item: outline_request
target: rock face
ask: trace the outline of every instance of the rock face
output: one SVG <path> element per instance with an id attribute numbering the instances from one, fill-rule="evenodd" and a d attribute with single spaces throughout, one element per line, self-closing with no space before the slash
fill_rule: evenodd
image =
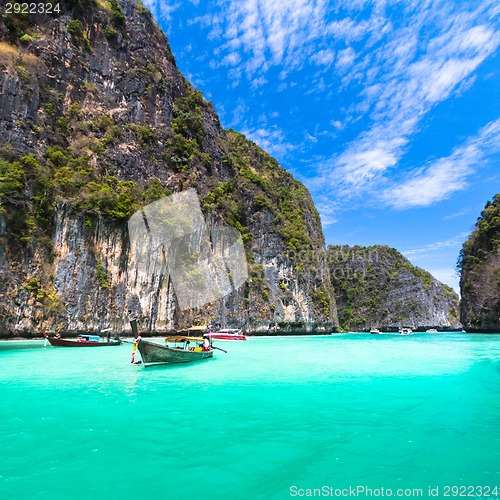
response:
<path id="1" fill-rule="evenodd" d="M 319 217 L 307 189 L 259 147 L 235 131 L 222 129 L 212 105 L 180 75 L 166 38 L 139 0 L 65 0 L 58 15 L 7 15 L 0 6 L 0 188 L 0 335 L 28 335 L 41 330 L 54 331 L 98 330 L 111 326 L 117 333 L 128 329 L 128 308 L 138 315 L 143 331 L 162 332 L 206 321 L 267 333 L 331 331 L 338 324 Z M 180 311 L 170 279 L 151 261 L 150 274 L 141 284 L 141 295 L 134 286 L 127 223 L 132 213 L 162 197 L 192 188 L 197 192 L 209 228 L 224 223 L 241 231 L 250 277 L 240 289 L 225 298 L 194 310 Z M 305 265 L 301 254 L 316 254 L 315 266 Z"/>
<path id="2" fill-rule="evenodd" d="M 329 246 L 327 250 L 332 282 L 335 289 L 339 321 L 342 328 L 348 330 L 369 330 L 373 328 L 390 331 L 405 327 L 424 330 L 431 327 L 443 329 L 456 329 L 460 327 L 458 319 L 458 296 L 451 288 L 437 281 L 431 274 L 413 265 L 395 249 L 384 246 L 361 247 Z"/>
<path id="3" fill-rule="evenodd" d="M 462 298 L 461 303 L 461 321 L 467 332 L 485 333 L 500 332 L 500 194 L 496 194 L 492 200 L 487 202 L 486 206 L 477 221 L 473 231 L 461 249 L 458 265 L 461 272 L 460 286 Z"/>

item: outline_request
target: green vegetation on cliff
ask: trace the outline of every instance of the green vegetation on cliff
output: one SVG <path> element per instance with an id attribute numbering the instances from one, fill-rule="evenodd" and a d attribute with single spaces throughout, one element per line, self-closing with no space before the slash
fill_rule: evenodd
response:
<path id="1" fill-rule="evenodd" d="M 37 64 L 17 64 L 17 74 L 22 69 L 21 79 L 29 89 L 40 88 L 40 112 L 34 123 L 23 123 L 37 138 L 38 146 L 35 150 L 23 151 L 7 143 L 9 154 L 4 155 L 5 187 L 1 205 L 8 204 L 13 196 L 24 198 L 24 203 L 15 205 L 20 216 L 15 232 L 22 235 L 23 241 L 29 241 L 36 225 L 27 221 L 38 222 L 38 230 L 43 232 L 43 223 L 50 222 L 46 228 L 50 234 L 51 212 L 58 202 L 63 202 L 79 211 L 116 220 L 125 220 L 136 210 L 146 203 L 177 190 L 195 187 L 202 196 L 205 211 L 214 211 L 228 223 L 241 231 L 245 244 L 251 242 L 257 215 L 265 212 L 286 246 L 281 251 L 297 252 L 311 249 L 323 243 L 319 218 L 307 189 L 287 172 L 266 152 L 237 132 L 218 130 L 219 138 L 210 137 L 207 131 L 207 121 L 213 121 L 214 112 L 209 102 L 180 75 L 181 91 L 173 96 L 170 122 L 160 127 L 148 119 L 137 122 L 129 121 L 123 114 L 111 116 L 102 108 L 100 86 L 86 80 L 74 84 L 73 101 L 36 70 Z M 63 2 L 67 10 L 60 13 L 72 44 L 92 51 L 101 39 L 93 24 L 97 21 L 103 28 L 102 33 L 110 45 L 108 49 L 115 58 L 117 36 L 110 42 L 110 29 L 121 30 L 127 21 L 116 1 L 79 0 Z M 152 53 L 142 62 L 135 54 L 125 74 L 147 83 L 143 89 L 148 93 L 166 93 L 169 77 Z M 32 46 L 22 47 L 21 34 L 44 33 L 44 26 L 35 25 L 31 16 L 15 17 L 6 25 L 12 51 L 19 54 L 18 61 L 32 60 Z M 137 150 L 152 166 L 150 175 L 131 175 L 130 169 L 118 168 L 116 154 L 124 144 Z M 117 82 L 123 73 L 118 59 L 115 63 Z M 218 163 L 224 176 L 213 175 Z M 78 64 L 85 64 L 86 54 L 80 54 Z M 137 12 L 143 16 L 146 10 L 140 4 Z M 36 199 L 20 195 L 23 190 L 25 195 L 34 192 Z M 156 197 L 152 197 L 150 185 L 156 188 Z M 171 173 L 168 185 L 165 181 L 167 171 Z M 147 107 L 147 94 L 141 106 Z M 136 91 L 133 98 L 140 99 L 140 93 Z"/>
<path id="2" fill-rule="evenodd" d="M 461 320 L 465 328 L 469 331 L 487 332 L 492 331 L 500 332 L 500 193 L 494 196 L 492 200 L 487 202 L 485 207 L 477 221 L 473 231 L 461 249 L 457 264 L 457 268 L 461 274 L 460 284 L 462 297 L 461 306 Z"/>
<path id="3" fill-rule="evenodd" d="M 75 155 L 62 148 L 49 146 L 40 158 L 33 154 L 22 156 L 18 161 L 0 160 L 0 212 L 5 213 L 9 222 L 8 233 L 13 242 L 16 238 L 25 243 L 32 243 L 35 236 L 51 235 L 53 212 L 57 203 L 64 202 L 74 209 L 91 216 L 100 215 L 116 221 L 125 221 L 140 207 L 170 194 L 170 190 L 164 188 L 157 179 L 151 179 L 142 186 L 130 181 L 119 181 L 117 177 L 110 175 L 102 175 L 90 163 L 88 157 Z"/>
<path id="4" fill-rule="evenodd" d="M 240 230 L 244 236 L 248 234 L 249 213 L 254 215 L 265 212 L 270 215 L 273 226 L 283 239 L 287 250 L 295 252 L 312 249 L 322 237 L 318 234 L 320 225 L 319 215 L 315 209 L 309 193 L 303 184 L 294 179 L 292 175 L 280 167 L 277 161 L 254 143 L 248 140 L 242 134 L 228 129 L 221 137 L 221 147 L 224 153 L 223 162 L 226 168 L 231 168 L 237 174 L 230 180 L 217 185 L 204 197 L 204 206 L 209 209 L 220 209 L 225 215 L 226 221 Z M 317 237 L 313 244 L 312 235 Z"/>
<path id="5" fill-rule="evenodd" d="M 457 264 L 458 270 L 462 272 L 470 271 L 481 265 L 487 258 L 491 254 L 497 250 L 500 246 L 500 194 L 496 194 L 491 201 L 487 202 L 485 207 L 477 221 L 474 230 L 462 247 Z"/>
<path id="6" fill-rule="evenodd" d="M 385 246 L 377 245 L 370 247 L 329 246 L 327 252 L 332 282 L 335 289 L 338 309 L 339 324 L 346 330 L 369 329 L 373 327 L 394 329 L 402 326 L 421 327 L 458 327 L 458 297 L 451 288 L 439 282 L 429 273 L 413 265 L 398 250 Z"/>
<path id="7" fill-rule="evenodd" d="M 243 235 L 251 276 L 235 300 L 214 306 L 241 322 L 297 323 L 335 321 L 335 307 L 325 263 L 307 269 L 297 256 L 300 252 L 323 253 L 324 240 L 318 215 L 307 189 L 258 146 L 233 130 L 224 131 L 210 102 L 179 73 L 167 40 L 141 2 L 120 2 L 116 0 L 61 0 L 61 12 L 52 16 L 4 15 L 4 7 L 0 5 L 0 75 L 5 92 L 0 95 L 0 249 L 8 265 L 9 279 L 0 284 L 0 297 L 10 297 L 0 305 L 0 326 L 11 319 L 14 299 L 27 311 L 25 325 L 44 315 L 40 300 L 62 292 L 62 303 L 80 304 L 72 310 L 73 321 L 100 316 L 95 312 L 103 306 L 102 317 L 122 309 L 123 289 L 115 289 L 126 266 L 127 249 L 120 256 L 120 266 L 111 265 L 100 239 L 112 231 L 116 240 L 126 239 L 126 220 L 141 207 L 174 192 L 195 188 L 202 202 L 202 208 L 210 224 L 224 222 L 238 229 Z M 83 278 L 67 287 L 60 285 L 77 274 L 56 277 L 67 270 L 63 252 L 74 252 L 68 261 L 77 262 Z M 57 241 L 69 226 L 77 228 L 71 250 Z M 84 294 L 99 293 L 85 305 L 74 297 L 74 290 L 88 281 Z M 28 283 L 36 275 L 39 286 L 37 290 L 15 288 L 13 283 Z"/>

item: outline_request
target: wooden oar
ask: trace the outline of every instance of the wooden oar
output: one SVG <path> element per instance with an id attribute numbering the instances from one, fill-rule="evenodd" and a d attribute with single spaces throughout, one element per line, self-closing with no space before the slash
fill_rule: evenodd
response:
<path id="1" fill-rule="evenodd" d="M 227 353 L 227 351 L 223 349 L 219 348 L 215 346 L 212 346 L 212 349 L 216 349 L 224 352 Z"/>

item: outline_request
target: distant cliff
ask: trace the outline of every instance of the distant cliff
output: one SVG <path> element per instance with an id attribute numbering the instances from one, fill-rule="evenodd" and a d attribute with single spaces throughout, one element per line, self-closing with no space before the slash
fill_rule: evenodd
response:
<path id="1" fill-rule="evenodd" d="M 234 130 L 223 130 L 212 106 L 179 72 L 166 38 L 139 0 L 61 0 L 62 11 L 54 15 L 5 14 L 5 6 L 0 9 L 0 333 L 8 335 L 55 330 L 97 330 L 111 326 L 116 332 L 128 328 L 127 311 L 130 307 L 141 319 L 141 328 L 151 331 L 165 331 L 199 322 L 209 321 L 266 333 L 301 331 L 328 332 L 337 325 L 336 309 L 327 266 L 320 220 L 307 189 L 259 147 Z M 241 289 L 224 299 L 197 310 L 179 311 L 169 278 L 152 274 L 141 289 L 149 291 L 141 296 L 132 294 L 127 220 L 137 209 L 162 197 L 191 188 L 197 191 L 209 227 L 222 222 L 241 231 L 249 265 L 249 280 Z M 314 253 L 317 257 L 314 268 L 304 265 L 299 255 Z"/>
<path id="2" fill-rule="evenodd" d="M 378 245 L 370 247 L 329 246 L 327 250 L 332 282 L 335 289 L 339 321 L 342 328 L 348 330 L 369 330 L 373 328 L 394 330 L 404 326 L 423 329 L 431 327 L 450 329 L 459 328 L 458 295 L 449 287 L 439 282 L 429 273 L 413 265 L 396 249 Z"/>
<path id="3" fill-rule="evenodd" d="M 496 194 L 491 201 L 488 201 L 476 223 L 474 230 L 462 247 L 458 262 L 458 267 L 461 272 L 460 284 L 462 297 L 461 304 L 461 320 L 467 332 L 500 332 L 500 194 Z"/>

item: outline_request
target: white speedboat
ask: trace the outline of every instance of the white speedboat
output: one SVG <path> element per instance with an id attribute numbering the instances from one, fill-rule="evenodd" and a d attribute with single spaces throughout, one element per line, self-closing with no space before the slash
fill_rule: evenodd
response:
<path id="1" fill-rule="evenodd" d="M 413 332 L 411 328 L 402 328 L 399 330 L 399 334 L 402 335 L 409 335 L 413 334 Z"/>
<path id="2" fill-rule="evenodd" d="M 221 329 L 214 331 L 210 331 L 206 334 L 212 339 L 225 340 L 247 340 L 247 338 L 243 332 L 239 329 L 225 328 L 226 329 Z"/>

